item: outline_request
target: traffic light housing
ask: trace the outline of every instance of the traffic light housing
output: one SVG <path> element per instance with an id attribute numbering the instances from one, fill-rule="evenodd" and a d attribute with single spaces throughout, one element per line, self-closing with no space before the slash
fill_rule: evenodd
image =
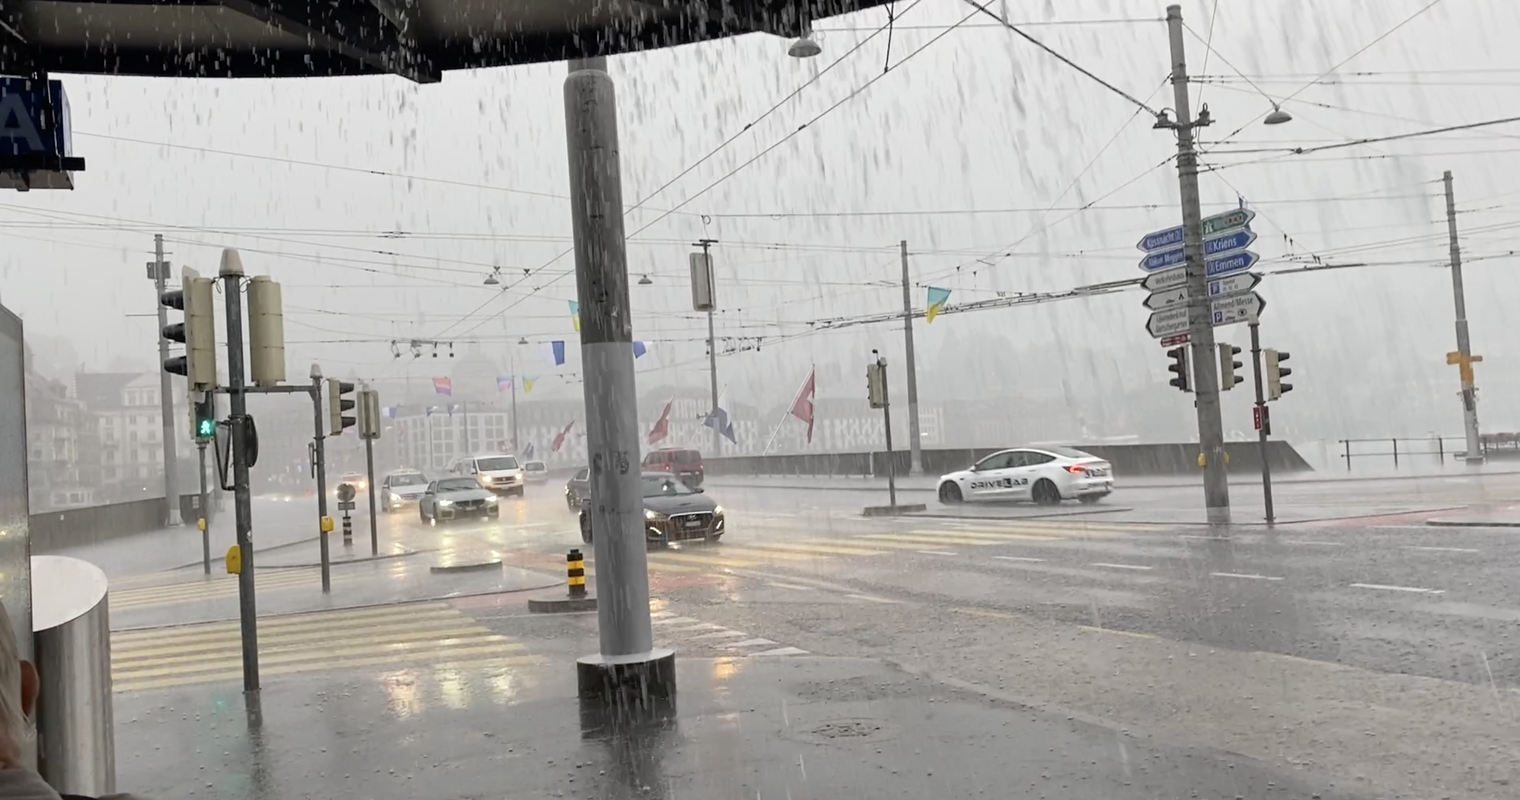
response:
<path id="1" fill-rule="evenodd" d="M 1235 359 L 1242 351 L 1240 347 L 1234 346 L 1227 343 L 1218 343 L 1220 369 L 1221 391 L 1228 391 L 1238 384 L 1244 382 L 1244 376 L 1237 375 L 1237 371 L 1243 367 L 1243 363 Z"/>
<path id="2" fill-rule="evenodd" d="M 345 412 L 353 411 L 356 406 L 356 401 L 345 396 L 355 391 L 355 384 L 334 379 L 328 379 L 329 427 L 331 436 L 341 435 L 346 429 L 355 425 L 357 420 L 355 416 L 345 416 Z"/>
<path id="3" fill-rule="evenodd" d="M 258 386 L 278 385 L 286 380 L 285 356 L 281 285 L 266 276 L 256 276 L 247 283 L 247 301 L 250 373 L 253 383 Z"/>
<path id="4" fill-rule="evenodd" d="M 360 437 L 366 439 L 378 439 L 381 435 L 381 413 L 379 403 L 378 390 L 365 388 L 359 391 L 358 396 L 359 400 L 358 413 Z"/>
<path id="5" fill-rule="evenodd" d="M 210 392 L 204 392 L 198 400 L 193 392 L 190 399 L 192 420 L 192 435 L 195 440 L 204 442 L 214 440 L 216 431 L 216 423 L 215 394 Z"/>
<path id="6" fill-rule="evenodd" d="M 1173 363 L 1168 366 L 1168 371 L 1175 375 L 1168 381 L 1170 385 L 1184 392 L 1192 392 L 1188 360 L 1188 345 L 1183 345 L 1167 350 L 1166 354 L 1171 358 Z"/>
<path id="7" fill-rule="evenodd" d="M 166 359 L 162 365 L 167 372 L 186 376 L 189 391 L 208 391 L 217 386 L 217 367 L 215 334 L 214 293 L 211 279 L 200 277 L 196 271 L 185 267 L 182 271 L 181 288 L 163 292 L 159 300 L 165 307 L 185 313 L 183 321 L 166 325 L 161 332 L 164 339 L 184 345 L 184 355 Z"/>
<path id="8" fill-rule="evenodd" d="M 872 409 L 878 409 L 885 408 L 888 404 L 885 373 L 885 363 L 874 362 L 867 365 L 867 383 L 869 404 Z"/>
<path id="9" fill-rule="evenodd" d="M 1281 351 L 1265 348 L 1264 353 L 1267 384 L 1267 399 L 1276 400 L 1293 389 L 1292 384 L 1284 383 L 1282 379 L 1292 374 L 1292 370 L 1281 365 L 1281 362 L 1287 361 L 1291 355 L 1286 351 Z"/>

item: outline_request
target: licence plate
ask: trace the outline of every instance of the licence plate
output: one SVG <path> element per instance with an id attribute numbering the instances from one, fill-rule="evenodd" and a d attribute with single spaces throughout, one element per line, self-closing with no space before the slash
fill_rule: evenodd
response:
<path id="1" fill-rule="evenodd" d="M 1088 471 L 1090 475 L 1097 477 L 1102 477 L 1107 475 L 1108 471 L 1105 469 L 1090 469 L 1086 471 Z"/>
<path id="2" fill-rule="evenodd" d="M 702 526 L 702 522 L 698 519 L 693 519 L 685 522 L 684 525 L 687 528 L 697 528 Z"/>

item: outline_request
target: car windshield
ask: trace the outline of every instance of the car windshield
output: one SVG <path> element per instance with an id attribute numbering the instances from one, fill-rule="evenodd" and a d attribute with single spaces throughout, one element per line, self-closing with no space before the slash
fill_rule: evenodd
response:
<path id="1" fill-rule="evenodd" d="M 479 484 L 475 480 L 467 478 L 452 478 L 450 479 L 440 480 L 437 485 L 437 492 L 461 491 L 465 491 L 479 488 Z"/>
<path id="2" fill-rule="evenodd" d="M 390 476 L 389 482 L 391 486 L 409 486 L 423 484 L 427 482 L 425 477 L 420 474 L 402 474 Z"/>
<path id="3" fill-rule="evenodd" d="M 511 456 L 495 456 L 475 459 L 475 464 L 478 471 L 501 471 L 518 469 L 519 465 L 515 457 Z"/>
<path id="4" fill-rule="evenodd" d="M 1074 448 L 1058 446 L 1038 448 L 1048 452 L 1067 458 L 1080 459 L 1097 458 L 1089 453 Z"/>
<path id="5" fill-rule="evenodd" d="M 643 492 L 644 497 L 674 496 L 695 494 L 694 490 L 689 487 L 673 475 L 660 473 L 642 476 Z"/>

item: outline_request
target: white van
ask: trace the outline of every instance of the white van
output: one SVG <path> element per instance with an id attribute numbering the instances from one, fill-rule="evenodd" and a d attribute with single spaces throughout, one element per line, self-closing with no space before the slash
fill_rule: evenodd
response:
<path id="1" fill-rule="evenodd" d="M 515 456 L 492 454 L 475 456 L 456 460 L 449 470 L 452 474 L 476 478 L 481 487 L 500 495 L 515 495 L 522 498 L 525 491 L 525 473 L 521 464 Z"/>

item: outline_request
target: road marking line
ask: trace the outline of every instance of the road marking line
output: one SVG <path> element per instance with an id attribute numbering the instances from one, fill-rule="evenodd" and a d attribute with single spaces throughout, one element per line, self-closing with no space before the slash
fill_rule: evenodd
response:
<path id="1" fill-rule="evenodd" d="M 1044 562 L 1045 559 L 1029 557 L 999 556 L 993 556 L 994 559 L 1018 562 Z"/>
<path id="2" fill-rule="evenodd" d="M 727 644 L 722 646 L 729 649 L 734 649 L 767 645 L 777 645 L 775 641 L 763 638 L 753 638 L 740 642 Z"/>
<path id="3" fill-rule="evenodd" d="M 809 587 L 793 584 L 777 582 L 767 582 L 767 585 L 778 588 L 802 591 L 812 591 L 811 587 Z"/>
<path id="4" fill-rule="evenodd" d="M 749 654 L 753 657 L 772 656 L 808 655 L 808 651 L 793 647 L 783 647 L 775 649 Z"/>
<path id="5" fill-rule="evenodd" d="M 683 617 L 670 617 L 656 620 L 652 620 L 651 625 L 665 625 L 676 624 L 680 625 L 689 624 L 697 624 L 699 620 Z"/>
<path id="6" fill-rule="evenodd" d="M 954 557 L 960 555 L 956 552 L 939 550 L 917 550 L 916 552 L 923 554 L 946 556 Z"/>
<path id="7" fill-rule="evenodd" d="M 1334 547 L 1339 547 L 1344 546 L 1344 543 L 1307 540 L 1283 540 L 1282 544 L 1293 545 L 1317 546 Z"/>
<path id="8" fill-rule="evenodd" d="M 1427 552 L 1442 552 L 1465 553 L 1475 554 L 1482 552 L 1478 549 L 1448 547 L 1426 546 L 1405 546 L 1405 549 Z"/>
<path id="9" fill-rule="evenodd" d="M 953 611 L 964 614 L 1005 619 L 1012 619 L 1017 617 L 1013 614 L 974 608 L 954 608 Z"/>
<path id="10" fill-rule="evenodd" d="M 1357 583 L 1351 583 L 1350 587 L 1357 588 L 1427 594 L 1444 594 L 1444 590 L 1388 585 Z"/>
<path id="11" fill-rule="evenodd" d="M 1119 635 L 1138 638 L 1151 639 L 1159 638 L 1156 635 L 1152 634 L 1127 631 L 1093 626 L 1078 625 L 1078 629 L 1089 632 L 1101 633 Z"/>
<path id="12" fill-rule="evenodd" d="M 900 604 L 902 601 L 868 595 L 858 594 L 846 594 L 845 597 L 849 598 L 862 600 L 872 602 L 887 604 Z"/>
<path id="13" fill-rule="evenodd" d="M 687 637 L 691 640 L 711 639 L 741 637 L 745 637 L 750 635 L 744 632 L 733 630 L 724 630 L 715 632 L 691 637 Z"/>
<path id="14" fill-rule="evenodd" d="M 1219 577 L 1273 581 L 1281 581 L 1285 578 L 1277 576 L 1268 576 L 1257 574 L 1249 574 L 1222 572 L 1214 572 L 1209 574 L 1214 577 Z"/>
<path id="15" fill-rule="evenodd" d="M 1098 562 L 1092 562 L 1088 566 L 1126 570 L 1143 571 L 1150 571 L 1153 567 L 1140 565 L 1132 565 Z"/>

